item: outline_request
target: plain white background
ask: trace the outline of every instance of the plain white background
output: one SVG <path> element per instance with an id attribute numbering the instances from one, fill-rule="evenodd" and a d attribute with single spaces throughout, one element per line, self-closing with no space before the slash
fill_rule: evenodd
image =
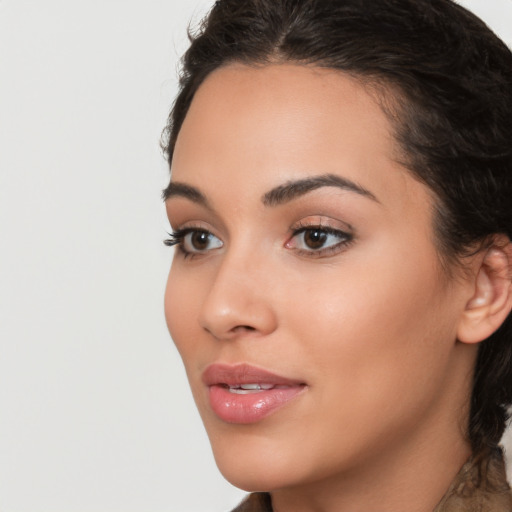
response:
<path id="1" fill-rule="evenodd" d="M 213 1 L 191 0 L 0 0 L 0 511 L 5 512 L 220 512 L 229 510 L 244 494 L 227 484 L 217 472 L 177 354 L 165 328 L 162 296 L 172 252 L 161 244 L 168 228 L 159 195 L 169 176 L 157 144 L 176 90 L 176 62 L 186 47 L 186 26 L 191 19 L 197 21 Z M 512 42 L 512 0 L 469 0 L 462 2 L 486 19 L 507 42 Z"/>

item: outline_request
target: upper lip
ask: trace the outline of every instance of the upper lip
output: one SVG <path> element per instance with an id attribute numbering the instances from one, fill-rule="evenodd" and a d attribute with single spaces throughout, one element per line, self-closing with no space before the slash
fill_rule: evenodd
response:
<path id="1" fill-rule="evenodd" d="M 301 381 L 281 376 L 260 368 L 246 364 L 240 364 L 232 365 L 215 363 L 208 366 L 202 374 L 203 383 L 208 386 L 217 385 L 221 385 L 234 386 L 242 384 L 250 384 L 254 383 L 261 384 L 271 384 L 277 386 L 297 386 L 305 384 Z"/>

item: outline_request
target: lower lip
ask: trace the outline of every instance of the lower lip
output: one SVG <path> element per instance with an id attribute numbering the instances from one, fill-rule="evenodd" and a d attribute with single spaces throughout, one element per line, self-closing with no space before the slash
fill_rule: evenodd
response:
<path id="1" fill-rule="evenodd" d="M 290 402 L 291 400 L 304 391 L 305 386 L 294 386 L 283 388 L 277 388 L 245 394 L 239 394 L 230 392 L 225 386 L 214 385 L 209 387 L 209 397 L 212 408 L 215 414 L 222 420 L 228 423 L 248 424 L 257 422 L 272 414 Z"/>

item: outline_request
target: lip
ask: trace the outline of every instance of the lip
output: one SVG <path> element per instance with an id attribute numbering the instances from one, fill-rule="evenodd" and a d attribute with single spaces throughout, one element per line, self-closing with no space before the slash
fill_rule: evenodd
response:
<path id="1" fill-rule="evenodd" d="M 207 367 L 202 376 L 203 383 L 209 388 L 209 399 L 212 410 L 220 419 L 228 423 L 247 424 L 258 422 L 282 408 L 306 389 L 306 384 L 301 381 L 281 376 L 260 368 L 245 364 L 230 365 L 224 364 L 212 364 Z M 250 384 L 260 384 L 265 389 L 250 389 L 246 390 L 239 388 Z"/>

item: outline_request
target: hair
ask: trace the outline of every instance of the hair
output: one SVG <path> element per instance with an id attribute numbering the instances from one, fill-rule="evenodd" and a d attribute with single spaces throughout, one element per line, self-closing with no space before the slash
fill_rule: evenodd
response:
<path id="1" fill-rule="evenodd" d="M 391 121 L 404 163 L 414 177 L 431 189 L 435 198 L 434 227 L 440 259 L 445 269 L 462 268 L 465 257 L 492 243 L 497 233 L 512 238 L 512 54 L 505 44 L 477 17 L 451 0 L 218 0 L 195 34 L 190 35 L 191 45 L 183 57 L 179 92 L 169 117 L 162 144 L 170 166 L 178 134 L 196 91 L 211 72 L 232 62 L 256 66 L 288 62 L 334 69 L 351 75 L 376 92 L 381 106 Z M 500 328 L 480 344 L 474 377 L 467 435 L 475 454 L 499 443 L 508 419 L 507 409 L 512 402 L 512 318 L 510 314 Z"/>

